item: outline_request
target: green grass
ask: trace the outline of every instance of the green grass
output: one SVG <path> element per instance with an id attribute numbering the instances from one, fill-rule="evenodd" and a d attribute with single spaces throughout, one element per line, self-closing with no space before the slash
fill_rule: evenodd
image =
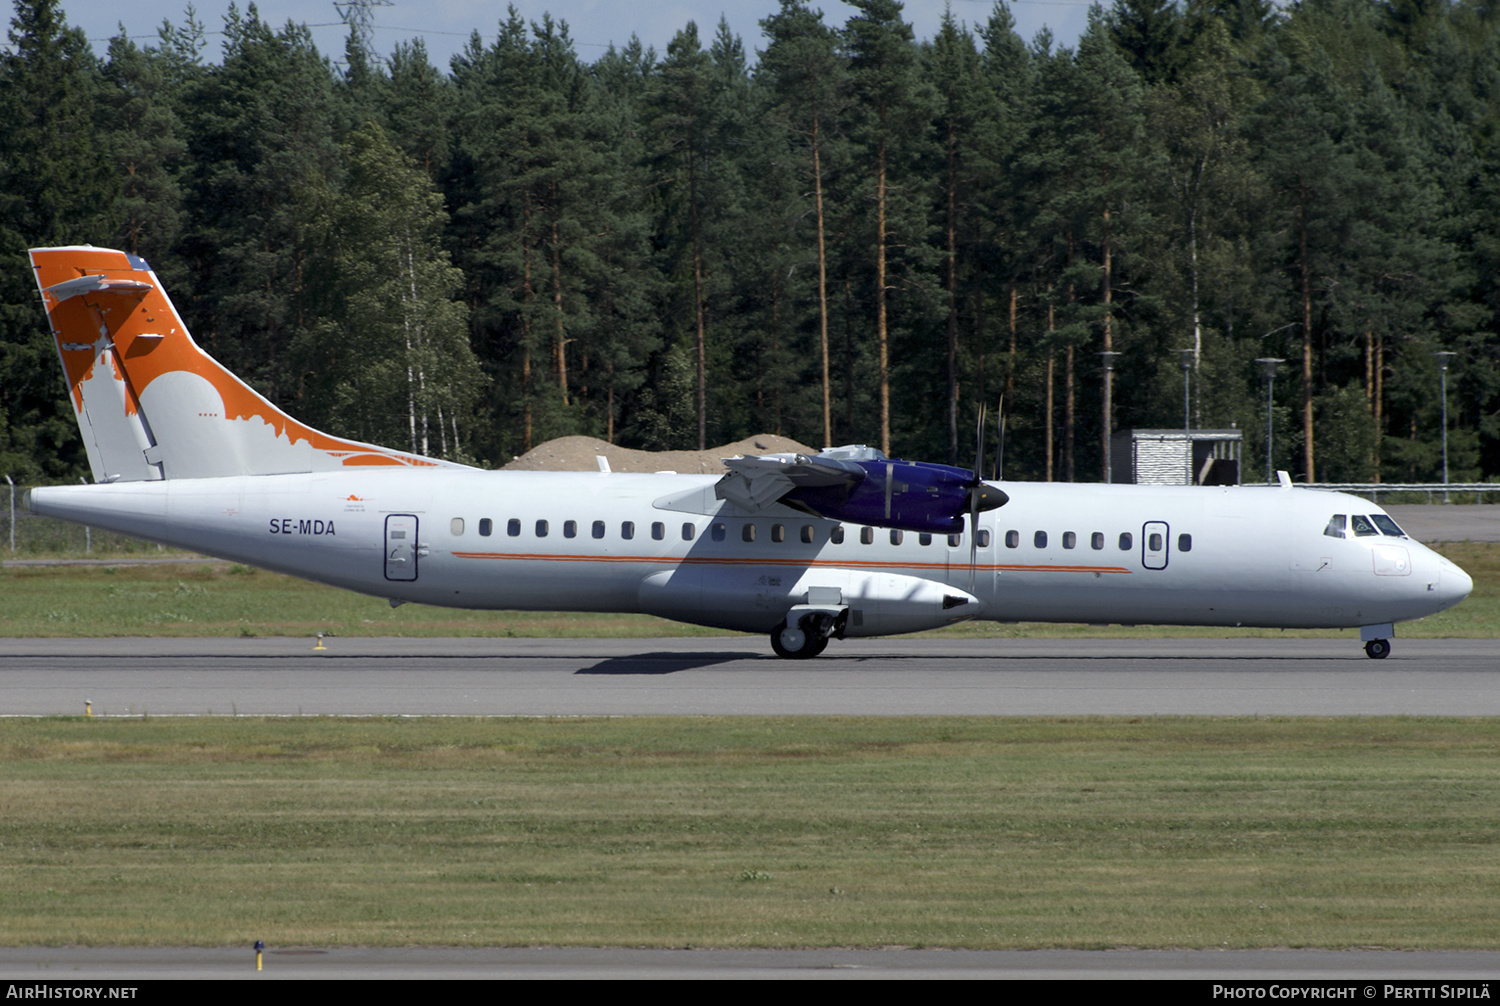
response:
<path id="1" fill-rule="evenodd" d="M 874 719 L 716 718 L 349 720 L 282 719 L 0 720 L 0 945 L 102 944 L 467 945 L 1102 947 L 1500 948 L 1500 722 L 1475 719 Z"/>
<path id="2" fill-rule="evenodd" d="M 393 610 L 382 600 L 228 563 L 157 566 L 0 567 L 0 633 L 11 637 L 140 636 L 311 636 L 320 631 L 341 636 L 404 636 L 639 637 L 724 635 L 722 631 L 689 626 L 643 615 L 599 615 L 546 612 L 477 612 L 409 604 Z M 1437 547 L 1474 575 L 1474 594 L 1456 609 L 1399 627 L 1402 638 L 1463 637 L 1500 638 L 1500 544 L 1462 543 Z M 1037 638 L 1162 636 L 1207 637 L 1280 636 L 1280 630 L 1167 628 L 969 622 L 940 632 L 959 637 L 1018 637 Z M 1351 635 L 1348 630 L 1292 633 L 1319 636 Z"/>

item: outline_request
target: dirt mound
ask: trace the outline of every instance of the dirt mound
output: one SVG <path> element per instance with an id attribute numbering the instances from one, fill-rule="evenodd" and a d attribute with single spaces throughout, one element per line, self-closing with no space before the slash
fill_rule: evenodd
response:
<path id="1" fill-rule="evenodd" d="M 724 472 L 721 459 L 739 455 L 794 452 L 815 453 L 813 449 L 785 437 L 762 434 L 704 451 L 673 451 L 653 452 L 621 448 L 592 437 L 572 436 L 555 439 L 542 444 L 504 466 L 504 470 L 545 471 L 598 471 L 597 456 L 607 457 L 611 471 L 638 473 L 670 471 L 687 474 L 715 474 Z"/>

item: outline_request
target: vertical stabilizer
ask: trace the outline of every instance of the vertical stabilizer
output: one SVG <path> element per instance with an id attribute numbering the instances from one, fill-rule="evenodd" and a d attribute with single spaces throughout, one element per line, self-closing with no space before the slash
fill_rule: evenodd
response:
<path id="1" fill-rule="evenodd" d="M 30 256 L 96 482 L 131 481 L 327 471 L 354 466 L 464 467 L 452 463 L 329 436 L 291 419 L 199 348 L 145 260 L 120 251 L 76 246 L 31 250 Z"/>

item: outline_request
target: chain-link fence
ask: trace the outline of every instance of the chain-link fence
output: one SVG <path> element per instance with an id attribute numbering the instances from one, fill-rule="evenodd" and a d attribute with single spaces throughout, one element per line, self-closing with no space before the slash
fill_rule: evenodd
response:
<path id="1" fill-rule="evenodd" d="M 163 552 L 162 546 L 130 536 L 32 514 L 17 507 L 13 521 L 7 498 L 0 496 L 0 560 L 42 557 L 143 555 Z M 0 484 L 0 492 L 7 488 Z"/>

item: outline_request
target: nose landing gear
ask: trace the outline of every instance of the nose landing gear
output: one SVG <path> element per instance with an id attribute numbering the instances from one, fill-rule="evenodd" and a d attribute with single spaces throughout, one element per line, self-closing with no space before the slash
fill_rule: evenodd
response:
<path id="1" fill-rule="evenodd" d="M 1391 652 L 1391 639 L 1394 634 L 1394 625 L 1390 623 L 1377 624 L 1361 626 L 1361 639 L 1365 644 L 1365 651 L 1368 659 L 1385 659 Z"/>

